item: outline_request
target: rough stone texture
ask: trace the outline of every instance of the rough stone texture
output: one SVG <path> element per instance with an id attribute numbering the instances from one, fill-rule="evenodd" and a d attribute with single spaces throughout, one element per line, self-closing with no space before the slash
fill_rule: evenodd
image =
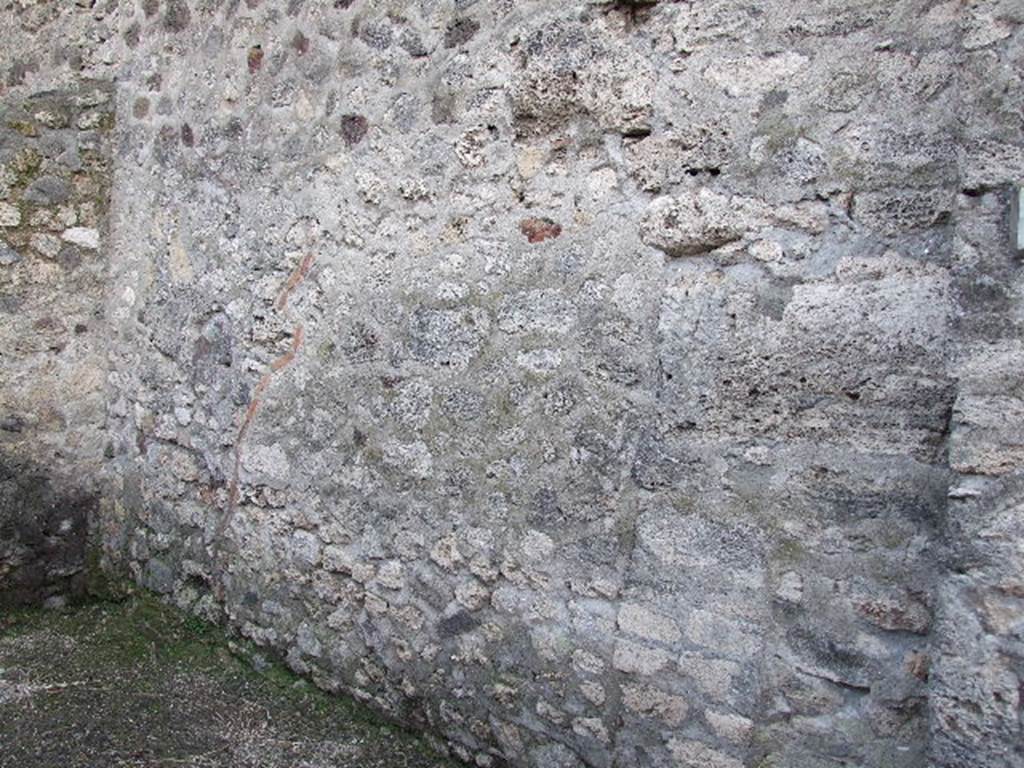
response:
<path id="1" fill-rule="evenodd" d="M 16 96 L 0 101 L 0 602 L 23 602 L 81 591 L 84 581 L 87 512 L 95 506 L 99 471 L 104 461 L 108 325 L 105 321 L 107 258 L 102 249 L 111 180 L 111 132 L 114 108 L 110 86 L 86 79 L 67 89 L 46 90 L 24 98 Z"/>
<path id="2" fill-rule="evenodd" d="M 28 464 L 16 463 L 7 458 L 0 465 L 0 608 L 50 601 L 54 603 L 84 594 L 87 585 L 86 543 L 90 516 L 95 515 L 97 504 L 95 496 L 65 496 L 55 489 L 47 473 Z"/>
<path id="3" fill-rule="evenodd" d="M 943 554 L 944 578 L 936 590 L 937 614 L 930 685 L 931 757 L 938 766 L 1024 766 L 1024 551 L 1021 546 L 1024 517 L 1024 435 L 1020 416 L 1024 411 L 1024 347 L 1021 342 L 1024 276 L 1019 255 L 1007 237 L 1012 228 L 1011 198 L 1024 173 L 1024 136 L 1020 129 L 1024 51 L 1024 8 L 1014 3 L 972 3 L 961 18 L 964 35 L 957 87 L 971 109 L 958 114 L 962 145 L 958 158 L 962 189 L 954 208 L 953 288 L 960 320 L 955 327 L 954 371 L 959 384 L 947 442 L 951 475 Z"/>
<path id="4" fill-rule="evenodd" d="M 0 254 L 5 270 L 71 245 L 106 259 L 108 461 L 99 524 L 107 562 L 172 600 L 284 652 L 294 670 L 448 739 L 456 755 L 483 766 L 1005 766 L 1021 764 L 1020 485 L 1022 449 L 1020 260 L 1009 246 L 1010 185 L 1024 176 L 1020 117 L 1024 13 L 1014 0 L 834 0 L 778 3 L 706 2 L 172 2 L 19 5 L 5 20 L 7 102 L 116 75 L 112 206 L 107 224 L 71 224 L 96 233 L 35 230 Z M 32 206 L 66 206 L 76 188 L 48 169 L 24 188 Z M 40 39 L 70 41 L 55 59 L 44 57 Z M 74 114 L 75 131 L 96 118 Z"/>

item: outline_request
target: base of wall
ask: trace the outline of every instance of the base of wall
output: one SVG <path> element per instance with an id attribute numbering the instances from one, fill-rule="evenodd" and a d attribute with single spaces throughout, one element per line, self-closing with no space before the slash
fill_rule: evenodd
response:
<path id="1" fill-rule="evenodd" d="M 89 583 L 87 563 L 89 523 L 99 506 L 95 495 L 58 490 L 44 471 L 30 462 L 6 457 L 0 459 L 0 608 L 80 598 L 85 595 Z"/>

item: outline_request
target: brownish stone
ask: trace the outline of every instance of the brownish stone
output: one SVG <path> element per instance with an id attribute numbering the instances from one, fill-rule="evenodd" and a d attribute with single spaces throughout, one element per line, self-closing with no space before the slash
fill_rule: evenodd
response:
<path id="1" fill-rule="evenodd" d="M 255 45 L 249 49 L 247 60 L 248 69 L 250 73 L 254 74 L 260 70 L 262 66 L 264 55 L 261 45 Z"/>
<path id="2" fill-rule="evenodd" d="M 541 218 L 531 217 L 523 219 L 520 223 L 520 230 L 527 238 L 529 243 L 539 243 L 550 238 L 558 238 L 561 234 L 562 228 L 559 224 L 548 218 Z"/>
<path id="3" fill-rule="evenodd" d="M 341 122 L 341 129 L 342 135 L 345 141 L 350 147 L 360 143 L 367 134 L 369 125 L 367 120 L 363 115 L 350 114 L 342 115 Z"/>

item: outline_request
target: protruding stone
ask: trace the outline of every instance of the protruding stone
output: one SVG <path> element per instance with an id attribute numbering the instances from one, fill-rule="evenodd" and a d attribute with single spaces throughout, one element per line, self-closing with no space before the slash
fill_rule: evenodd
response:
<path id="1" fill-rule="evenodd" d="M 61 237 L 64 241 L 89 250 L 97 250 L 100 246 L 100 238 L 99 233 L 96 229 L 83 227 L 73 227 L 64 231 Z"/>
<path id="2" fill-rule="evenodd" d="M 739 214 L 730 204 L 729 198 L 706 189 L 701 190 L 676 197 L 662 197 L 652 203 L 645 214 L 640 229 L 643 242 L 674 257 L 693 256 L 709 252 L 741 238 L 744 233 Z"/>

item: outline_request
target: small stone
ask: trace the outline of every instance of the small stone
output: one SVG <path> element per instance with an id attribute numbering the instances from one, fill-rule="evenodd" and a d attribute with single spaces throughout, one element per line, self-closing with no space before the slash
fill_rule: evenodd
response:
<path id="1" fill-rule="evenodd" d="M 378 582 L 387 589 L 398 590 L 402 589 L 405 583 L 404 574 L 404 568 L 401 562 L 393 560 L 382 563 L 378 570 L 377 577 Z"/>
<path id="2" fill-rule="evenodd" d="M 18 433 L 22 432 L 25 426 L 25 422 L 22 417 L 15 415 L 9 415 L 0 420 L 0 431 L 3 431 L 11 433 Z"/>
<path id="3" fill-rule="evenodd" d="M 742 762 L 701 742 L 676 738 L 672 738 L 667 745 L 674 761 L 674 765 L 680 768 L 743 768 Z"/>
<path id="4" fill-rule="evenodd" d="M 645 214 L 640 229 L 643 242 L 673 257 L 694 256 L 709 252 L 741 238 L 744 232 L 737 224 L 738 213 L 733 210 L 728 198 L 706 189 L 701 189 L 694 193 L 677 197 L 662 197 L 652 203 Z"/>
<path id="5" fill-rule="evenodd" d="M 484 149 L 491 138 L 491 132 L 484 126 L 476 126 L 465 131 L 459 138 L 455 144 L 455 152 L 461 163 L 468 168 L 476 168 L 481 166 L 485 163 Z"/>
<path id="6" fill-rule="evenodd" d="M 104 113 L 100 111 L 90 111 L 82 114 L 77 121 L 76 125 L 79 130 L 93 130 L 100 127 L 103 123 L 104 117 Z"/>
<path id="7" fill-rule="evenodd" d="M 484 606 L 489 598 L 489 590 L 476 580 L 471 580 L 458 585 L 455 591 L 456 600 L 461 605 L 469 610 L 477 610 Z"/>
<path id="8" fill-rule="evenodd" d="M 18 253 L 5 244 L 0 243 L 0 266 L 6 267 L 11 266 L 19 262 L 21 258 Z"/>
<path id="9" fill-rule="evenodd" d="M 919 651 L 911 651 L 904 658 L 905 668 L 910 674 L 923 682 L 927 682 L 929 675 L 931 663 L 930 655 Z"/>
<path id="10" fill-rule="evenodd" d="M 394 31 L 391 25 L 384 20 L 380 20 L 361 23 L 358 29 L 358 38 L 368 46 L 379 51 L 385 51 L 390 47 L 393 41 Z"/>
<path id="11" fill-rule="evenodd" d="M 62 226 L 66 228 L 75 226 L 78 220 L 77 214 L 73 206 L 69 205 L 63 205 L 58 208 L 55 214 L 56 221 Z"/>
<path id="12" fill-rule="evenodd" d="M 719 654 L 741 659 L 753 658 L 761 649 L 760 638 L 741 622 L 731 619 L 716 612 L 702 609 L 693 612 L 686 624 L 686 636 L 692 643 L 713 649 Z"/>
<path id="13" fill-rule="evenodd" d="M 538 715 L 557 725 L 562 725 L 565 721 L 565 714 L 544 700 L 537 701 L 535 709 Z"/>
<path id="14" fill-rule="evenodd" d="M 35 230 L 46 229 L 57 229 L 58 225 L 52 211 L 47 209 L 41 209 L 31 212 L 28 223 L 29 227 Z"/>
<path id="15" fill-rule="evenodd" d="M 444 47 L 449 49 L 463 45 L 471 39 L 477 32 L 480 28 L 479 22 L 468 18 L 461 18 L 454 21 L 446 28 L 444 39 Z"/>
<path id="16" fill-rule="evenodd" d="M 351 554 L 346 550 L 340 547 L 334 546 L 328 546 L 324 549 L 322 563 L 324 568 L 331 572 L 346 574 L 351 574 L 355 561 Z"/>
<path id="17" fill-rule="evenodd" d="M 318 565 L 321 560 L 321 543 L 315 535 L 307 531 L 298 530 L 292 535 L 290 545 L 292 559 L 302 570 L 307 570 Z"/>
<path id="18" fill-rule="evenodd" d="M 68 113 L 64 110 L 58 109 L 54 110 L 46 109 L 37 111 L 33 114 L 33 118 L 38 122 L 47 127 L 53 129 L 58 129 L 67 127 L 69 122 Z"/>
<path id="19" fill-rule="evenodd" d="M 562 232 L 562 227 L 552 220 L 546 217 L 542 218 L 531 217 L 523 219 L 520 223 L 520 231 L 526 236 L 529 243 L 539 243 L 549 239 L 558 238 Z"/>
<path id="20" fill-rule="evenodd" d="M 580 688 L 582 695 L 589 701 L 596 706 L 602 706 L 606 700 L 606 693 L 604 687 L 598 683 L 590 681 L 581 683 Z"/>
<path id="21" fill-rule="evenodd" d="M 716 700 L 724 700 L 732 686 L 734 678 L 739 674 L 740 668 L 736 663 L 724 660 L 708 658 L 700 654 L 690 653 L 684 653 L 678 661 L 679 671 L 693 680 L 704 694 Z"/>
<path id="22" fill-rule="evenodd" d="M 705 713 L 705 718 L 714 731 L 721 738 L 736 743 L 742 743 L 750 736 L 754 724 L 747 718 L 737 715 L 709 711 Z"/>
<path id="23" fill-rule="evenodd" d="M 67 182 L 57 177 L 51 176 L 42 176 L 31 183 L 26 189 L 23 195 L 23 199 L 28 202 L 40 205 L 54 205 L 66 202 L 70 195 L 70 188 Z"/>
<path id="24" fill-rule="evenodd" d="M 672 695 L 648 686 L 627 685 L 623 688 L 622 695 L 623 704 L 631 711 L 644 716 L 658 719 L 668 725 L 674 727 L 680 725 L 687 715 L 689 708 L 687 702 L 681 697 Z"/>
<path id="25" fill-rule="evenodd" d="M 776 596 L 780 601 L 795 604 L 800 603 L 802 599 L 803 587 L 802 578 L 799 573 L 790 571 L 783 574 L 780 580 L 779 588 L 776 591 Z"/>
<path id="26" fill-rule="evenodd" d="M 351 572 L 351 576 L 353 580 L 361 584 L 365 584 L 371 581 L 374 577 L 376 573 L 375 567 L 371 564 L 362 562 L 356 562 L 352 565 Z"/>
<path id="27" fill-rule="evenodd" d="M 97 250 L 100 246 L 100 238 L 99 233 L 96 229 L 83 227 L 73 227 L 64 231 L 61 237 L 64 241 L 81 247 L 90 250 Z"/>
<path id="28" fill-rule="evenodd" d="M 605 668 L 605 662 L 599 657 L 585 650 L 580 649 L 573 652 L 572 658 L 574 666 L 582 672 L 592 674 L 599 674 L 603 672 Z"/>
<path id="29" fill-rule="evenodd" d="M 673 643 L 681 640 L 681 634 L 675 622 L 671 619 L 654 613 L 639 605 L 633 604 L 625 604 L 620 608 L 617 623 L 620 630 L 647 639 L 665 643 Z"/>
<path id="30" fill-rule="evenodd" d="M 29 242 L 31 247 L 40 254 L 49 258 L 54 258 L 59 254 L 61 247 L 61 240 L 54 235 L 38 233 L 32 235 Z"/>
<path id="31" fill-rule="evenodd" d="M 450 535 L 439 540 L 431 550 L 430 557 L 436 564 L 447 570 L 452 571 L 461 563 L 463 559 L 459 550 L 454 536 Z"/>
<path id="32" fill-rule="evenodd" d="M 573 722 L 572 728 L 574 733 L 585 738 L 592 738 L 603 744 L 609 744 L 609 738 L 607 730 L 602 721 L 598 718 L 576 718 Z"/>
<path id="33" fill-rule="evenodd" d="M 82 108 L 88 108 L 97 107 L 110 102 L 111 98 L 111 93 L 100 88 L 96 88 L 84 92 L 75 98 L 75 105 Z"/>
<path id="34" fill-rule="evenodd" d="M 15 206 L 8 203 L 0 203 L 0 227 L 15 227 L 19 225 L 21 221 L 21 215 L 19 209 Z"/>
<path id="35" fill-rule="evenodd" d="M 659 649 L 651 649 L 632 643 L 621 641 L 616 644 L 614 653 L 613 662 L 616 669 L 622 672 L 646 675 L 651 675 L 663 669 L 669 662 L 669 656 L 666 652 Z"/>
<path id="36" fill-rule="evenodd" d="M 187 28 L 191 19 L 191 14 L 186 0 L 166 0 L 166 9 L 163 20 L 163 24 L 166 29 L 173 33 L 181 32 Z"/>
<path id="37" fill-rule="evenodd" d="M 264 53 L 260 45 L 255 45 L 249 49 L 247 57 L 247 66 L 250 74 L 256 74 L 262 67 L 264 57 Z"/>
<path id="38" fill-rule="evenodd" d="M 895 598 L 889 597 L 861 600 L 855 605 L 858 613 L 876 626 L 889 631 L 904 631 L 919 634 L 927 634 L 931 621 L 930 613 L 926 606 L 910 597 Z"/>
<path id="39" fill-rule="evenodd" d="M 165 563 L 154 558 L 147 561 L 143 578 L 143 584 L 148 588 L 159 594 L 165 594 L 170 593 L 173 589 L 175 579 L 173 570 Z"/>
<path id="40" fill-rule="evenodd" d="M 548 535 L 536 530 L 528 530 L 524 536 L 521 547 L 524 558 L 532 562 L 537 562 L 545 560 L 551 556 L 554 551 L 555 547 L 554 541 Z"/>
<path id="41" fill-rule="evenodd" d="M 361 142 L 365 137 L 368 132 L 369 125 L 367 120 L 364 116 L 355 114 L 347 114 L 342 116 L 341 121 L 341 133 L 344 140 L 349 147 L 353 147 Z"/>
<path id="42" fill-rule="evenodd" d="M 424 44 L 421 38 L 415 31 L 405 27 L 401 32 L 398 39 L 398 44 L 403 49 L 411 56 L 418 58 L 429 55 L 429 51 Z"/>
<path id="43" fill-rule="evenodd" d="M 386 600 L 376 595 L 367 593 L 364 599 L 364 604 L 367 611 L 370 615 L 377 616 L 384 616 L 388 611 L 389 605 Z"/>
<path id="44" fill-rule="evenodd" d="M 318 657 L 322 655 L 322 645 L 312 629 L 307 623 L 303 623 L 298 630 L 296 638 L 296 646 L 299 652 L 305 656 Z"/>

